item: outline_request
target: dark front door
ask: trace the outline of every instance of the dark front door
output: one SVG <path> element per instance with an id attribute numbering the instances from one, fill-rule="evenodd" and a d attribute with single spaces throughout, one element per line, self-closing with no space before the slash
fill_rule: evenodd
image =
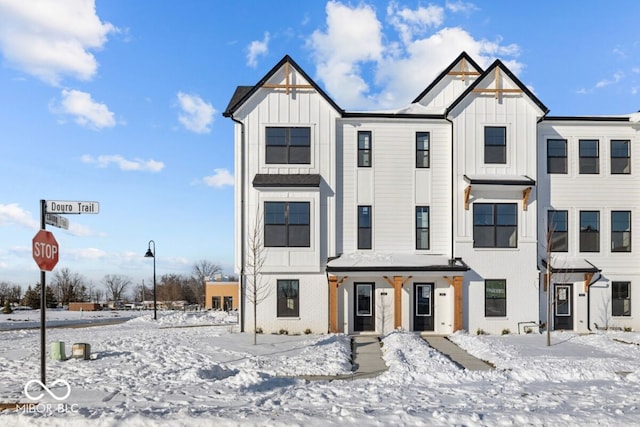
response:
<path id="1" fill-rule="evenodd" d="M 374 293 L 375 287 L 374 283 L 354 283 L 355 289 L 354 331 L 375 331 L 375 308 Z"/>
<path id="2" fill-rule="evenodd" d="M 434 331 L 434 318 L 433 314 L 434 310 L 434 304 L 433 300 L 434 290 L 434 283 L 414 283 L 414 331 Z"/>
<path id="3" fill-rule="evenodd" d="M 572 295 L 572 284 L 555 284 L 554 289 L 555 300 L 554 307 L 554 330 L 573 330 L 573 318 Z"/>

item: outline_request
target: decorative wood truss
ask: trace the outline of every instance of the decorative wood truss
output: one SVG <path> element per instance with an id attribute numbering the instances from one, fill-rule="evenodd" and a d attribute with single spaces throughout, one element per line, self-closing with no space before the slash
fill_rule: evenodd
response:
<path id="1" fill-rule="evenodd" d="M 528 207 L 528 202 L 532 188 L 533 187 L 528 187 L 523 190 L 522 195 L 523 211 L 526 211 Z M 464 209 L 469 211 L 469 201 L 472 187 L 471 185 L 467 185 L 464 190 Z"/>
<path id="2" fill-rule="evenodd" d="M 291 83 L 291 79 L 290 77 L 291 73 L 290 68 L 290 63 L 288 60 L 285 64 L 285 84 L 268 84 L 266 83 L 261 86 L 267 88 L 280 89 L 284 88 L 286 94 L 290 94 L 289 93 L 291 89 L 313 89 L 313 86 L 309 84 L 295 84 Z"/>
<path id="3" fill-rule="evenodd" d="M 461 76 L 461 80 L 464 81 L 466 76 L 476 76 L 480 75 L 480 73 L 476 71 L 472 71 L 469 67 L 464 57 L 461 59 L 460 66 L 460 71 L 453 71 L 453 70 L 447 73 L 449 75 L 457 76 Z"/>
<path id="4" fill-rule="evenodd" d="M 495 86 L 494 88 L 476 88 L 471 91 L 481 93 L 494 93 L 496 100 L 502 93 L 520 93 L 524 92 L 519 88 L 515 89 L 510 89 L 502 88 L 500 84 L 500 68 L 496 66 L 494 74 Z"/>

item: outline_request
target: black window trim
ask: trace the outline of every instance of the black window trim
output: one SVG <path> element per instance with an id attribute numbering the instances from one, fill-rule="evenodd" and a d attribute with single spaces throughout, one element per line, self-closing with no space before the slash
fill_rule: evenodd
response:
<path id="1" fill-rule="evenodd" d="M 548 228 L 547 233 L 550 233 L 550 235 L 545 237 L 547 241 L 546 244 L 551 244 L 551 248 L 547 248 L 552 252 L 568 252 L 569 242 L 569 221 L 568 210 L 558 209 L 549 209 L 547 212 L 547 224 Z M 552 225 L 556 221 L 552 221 L 552 217 L 558 214 L 563 214 L 565 218 L 567 226 L 566 225 L 566 230 L 559 230 L 552 229 Z M 565 249 L 559 250 L 553 247 L 552 242 L 557 238 L 559 233 L 563 233 L 568 246 Z"/>
<path id="2" fill-rule="evenodd" d="M 265 164 L 272 165 L 311 165 L 311 141 L 312 137 L 311 126 L 265 126 Z M 270 147 L 276 147 L 269 144 L 269 136 L 268 138 L 269 129 L 285 129 L 285 149 L 286 157 L 285 162 L 270 162 L 268 152 Z M 309 133 L 308 144 L 302 145 L 291 145 L 291 129 L 298 128 L 307 129 Z M 292 147 L 308 147 L 307 160 L 308 161 L 296 163 L 291 162 L 290 157 L 291 153 L 290 152 Z"/>
<path id="3" fill-rule="evenodd" d="M 600 174 L 600 169 L 599 165 L 600 161 L 600 143 L 599 139 L 591 138 L 583 138 L 578 140 L 578 147 L 579 163 L 578 170 L 579 174 L 588 175 Z M 594 156 L 583 155 L 583 148 L 582 146 L 583 142 L 596 142 L 596 152 Z M 594 171 L 587 172 L 583 172 L 583 167 L 587 168 L 586 165 L 583 165 L 583 159 L 596 159 L 595 167 Z"/>
<path id="4" fill-rule="evenodd" d="M 276 318 L 300 318 L 300 279 L 276 279 Z M 295 308 L 289 313 L 280 310 L 287 305 L 281 303 L 281 297 L 280 286 L 282 282 L 283 286 L 285 282 L 288 283 L 294 283 L 296 287 L 295 294 L 293 298 L 295 302 Z"/>
<path id="5" fill-rule="evenodd" d="M 568 174 L 568 142 L 566 138 L 547 138 L 547 174 Z M 549 143 L 552 141 L 560 141 L 564 142 L 564 156 L 551 156 L 549 152 Z M 564 165 L 563 172 L 550 171 L 550 163 L 551 159 L 564 159 Z"/>
<path id="6" fill-rule="evenodd" d="M 425 205 L 420 205 L 415 207 L 415 246 L 416 250 L 430 250 L 430 221 L 431 217 L 430 212 L 430 207 Z M 418 209 L 426 209 L 427 219 L 427 227 L 419 227 L 418 220 Z M 426 247 L 418 247 L 418 237 L 419 233 L 424 230 L 426 230 L 427 236 Z"/>
<path id="7" fill-rule="evenodd" d="M 630 317 L 632 313 L 631 308 L 631 281 L 611 281 L 611 313 L 612 317 Z M 616 296 L 620 294 L 620 291 L 614 288 L 621 285 L 626 285 L 626 292 L 627 296 L 623 298 L 616 298 Z M 616 310 L 620 308 L 616 302 L 620 301 L 629 301 L 629 305 L 627 313 L 625 315 L 624 306 L 623 302 L 622 312 L 621 313 Z"/>
<path id="8" fill-rule="evenodd" d="M 610 139 L 610 173 L 613 175 L 627 175 L 631 174 L 631 143 L 629 139 Z M 621 171 L 623 172 L 613 172 L 613 163 L 614 159 L 627 159 L 629 171 L 627 172 Z M 627 151 L 626 156 L 613 156 L 613 146 L 615 142 L 622 142 L 626 143 Z"/>
<path id="9" fill-rule="evenodd" d="M 518 248 L 518 216 L 517 203 L 474 203 L 473 220 L 473 232 L 474 236 L 473 241 L 473 247 L 481 249 L 490 248 L 497 249 L 513 249 Z M 493 206 L 492 219 L 492 224 L 475 225 L 475 206 L 485 206 L 489 205 Z M 493 246 L 480 246 L 476 243 L 475 232 L 476 227 L 489 228 L 493 228 Z M 515 227 L 515 244 L 512 246 L 498 246 L 498 229 L 507 227 Z M 510 206 L 514 209 L 515 215 L 515 224 L 504 225 L 498 224 L 498 211 L 497 207 L 503 205 Z"/>
<path id="10" fill-rule="evenodd" d="M 601 218 L 600 211 L 596 210 L 580 210 L 579 213 L 579 249 L 578 247 L 580 253 L 600 253 L 601 240 L 600 236 L 601 228 Z M 593 233 L 597 233 L 597 248 L 594 250 L 583 250 L 582 241 L 583 234 Z M 582 213 L 597 213 L 597 229 L 593 230 L 589 229 L 589 226 L 587 226 L 587 230 L 583 230 Z"/>
<path id="11" fill-rule="evenodd" d="M 484 125 L 484 164 L 507 165 L 507 126 Z M 504 137 L 501 144 L 487 144 L 487 131 L 490 129 L 502 129 L 504 132 Z M 487 156 L 487 147 L 502 147 L 502 159 L 499 161 L 488 161 Z"/>
<path id="12" fill-rule="evenodd" d="M 372 134 L 373 134 L 371 130 L 357 131 L 357 163 L 358 167 L 368 168 L 372 168 L 372 157 L 373 147 Z M 369 135 L 369 148 L 360 148 L 360 135 Z M 363 161 L 360 160 L 365 158 L 360 155 L 364 153 L 368 153 L 368 165 Z"/>
<path id="13" fill-rule="evenodd" d="M 631 210 L 611 210 L 611 252 L 618 253 L 627 253 L 632 252 L 632 214 Z M 626 213 L 628 220 L 628 230 L 624 231 L 614 231 L 614 213 Z M 614 233 L 618 233 L 622 234 L 627 233 L 629 234 L 629 242 L 628 249 L 622 250 L 615 250 L 613 245 L 614 243 Z"/>
<path id="14" fill-rule="evenodd" d="M 371 250 L 373 246 L 372 235 L 372 226 L 373 228 L 372 219 L 372 205 L 358 205 L 357 214 L 357 246 L 358 250 Z M 362 226 L 360 222 L 360 213 L 362 208 L 369 208 L 369 226 Z M 369 247 L 365 247 L 360 245 L 361 239 L 360 233 L 365 231 L 368 235 Z"/>
<path id="15" fill-rule="evenodd" d="M 485 311 L 484 313 L 485 317 L 494 318 L 500 317 L 501 318 L 507 317 L 507 279 L 485 279 L 484 284 L 484 307 Z M 490 282 L 500 282 L 504 287 L 504 298 L 487 298 L 487 284 Z M 487 300 L 504 300 L 504 313 L 498 314 L 491 314 L 487 313 Z"/>
<path id="16" fill-rule="evenodd" d="M 264 247 L 275 248 L 311 248 L 311 203 L 308 201 L 272 201 L 264 201 L 264 211 L 263 218 L 264 222 L 263 243 Z M 308 215 L 306 224 L 291 224 L 289 220 L 290 204 L 306 204 Z M 267 204 L 285 204 L 284 219 L 284 224 L 269 224 L 267 221 Z M 268 244 L 267 239 L 267 228 L 271 225 L 285 226 L 285 245 L 278 245 Z M 290 245 L 290 228 L 297 226 L 306 226 L 308 229 L 308 233 L 307 237 L 308 241 L 308 245 L 303 246 L 297 245 Z"/>
<path id="17" fill-rule="evenodd" d="M 416 134 L 416 168 L 423 169 L 430 168 L 430 160 L 431 156 L 430 155 L 431 143 L 430 132 L 426 131 L 417 131 Z M 419 137 L 426 135 L 427 137 L 427 148 L 419 148 Z M 426 159 L 426 165 L 422 164 L 419 164 L 419 159 Z"/>

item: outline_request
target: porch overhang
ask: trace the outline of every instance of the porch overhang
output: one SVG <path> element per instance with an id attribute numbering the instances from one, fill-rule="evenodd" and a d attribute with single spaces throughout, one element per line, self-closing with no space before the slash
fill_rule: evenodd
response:
<path id="1" fill-rule="evenodd" d="M 439 255 L 405 254 L 393 253 L 350 253 L 348 254 L 343 254 L 328 261 L 326 269 L 326 273 L 375 273 L 378 275 L 382 273 L 389 273 L 389 275 L 396 275 L 404 272 L 408 273 L 427 272 L 450 274 L 453 272 L 465 272 L 471 269 L 460 257 L 452 259 Z"/>
<path id="2" fill-rule="evenodd" d="M 481 175 L 464 175 L 463 178 L 468 184 L 465 188 L 463 193 L 464 197 L 464 206 L 465 210 L 469 210 L 469 201 L 472 191 L 477 189 L 481 190 L 498 192 L 511 191 L 517 191 L 521 192 L 523 210 L 527 211 L 528 201 L 532 190 L 536 184 L 535 180 L 525 175 L 512 175 L 485 174 Z"/>
<path id="3" fill-rule="evenodd" d="M 590 286 L 594 283 L 593 279 L 594 275 L 600 273 L 602 270 L 587 260 L 582 258 L 562 257 L 563 258 L 553 259 L 550 265 L 546 259 L 540 260 L 544 271 L 548 270 L 551 275 L 556 274 L 565 274 L 569 275 L 574 274 L 583 274 L 583 287 L 585 292 L 589 291 Z M 550 280 L 549 277 L 545 277 L 545 290 Z"/>

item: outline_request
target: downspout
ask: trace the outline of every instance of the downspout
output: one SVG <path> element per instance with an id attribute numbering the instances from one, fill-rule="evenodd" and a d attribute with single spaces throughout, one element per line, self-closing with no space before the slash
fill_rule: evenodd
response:
<path id="1" fill-rule="evenodd" d="M 590 304 L 590 293 L 591 295 L 590 289 L 591 285 L 595 284 L 602 276 L 600 272 L 598 272 L 598 276 L 588 284 L 587 289 L 587 328 L 591 333 L 592 331 L 590 327 L 590 311 L 591 313 Z"/>
<path id="2" fill-rule="evenodd" d="M 245 332 L 245 317 L 244 310 L 245 306 L 244 302 L 245 296 L 244 290 L 245 286 L 245 175 L 244 171 L 245 163 L 245 126 L 243 122 L 238 120 L 232 114 L 230 118 L 241 127 L 240 156 L 240 203 L 241 207 L 240 218 L 240 264 L 239 288 L 240 304 L 240 332 Z"/>

